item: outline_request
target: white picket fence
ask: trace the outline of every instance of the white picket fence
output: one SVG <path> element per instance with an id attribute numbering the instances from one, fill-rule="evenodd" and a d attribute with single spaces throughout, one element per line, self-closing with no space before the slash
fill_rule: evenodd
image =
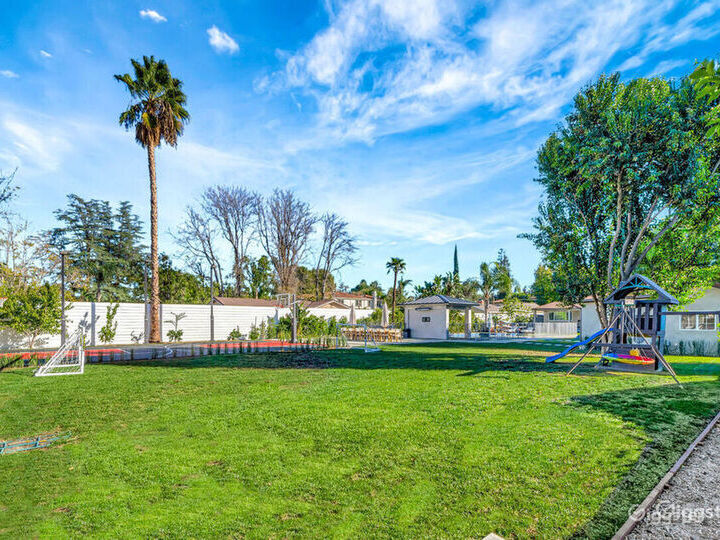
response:
<path id="1" fill-rule="evenodd" d="M 241 334 L 247 336 L 253 326 L 259 326 L 263 321 L 267 324 L 289 314 L 289 308 L 231 306 L 213 305 L 214 323 L 214 339 L 219 340 L 226 340 L 233 329 L 238 329 Z M 167 340 L 167 331 L 175 328 L 172 322 L 175 318 L 173 314 L 186 314 L 178 323 L 178 329 L 183 331 L 182 341 L 204 341 L 210 339 L 210 305 L 162 304 L 160 308 L 161 332 L 163 340 Z M 66 330 L 69 335 L 82 325 L 87 334 L 87 346 L 102 345 L 99 334 L 101 329 L 106 323 L 106 316 L 110 303 L 102 302 L 73 302 L 66 305 Z M 144 343 L 149 329 L 149 306 L 141 303 L 120 303 L 114 319 L 117 323 L 116 336 L 112 343 L 119 344 Z M 30 348 L 29 338 L 22 336 L 7 328 L 1 328 L 0 333 L 0 348 L 7 350 L 25 349 Z M 325 318 L 349 318 L 350 309 L 336 309 L 310 308 L 308 313 Z M 53 335 L 42 335 L 36 338 L 32 349 L 57 348 L 60 344 L 60 333 Z M 372 310 L 356 309 L 356 317 L 359 319 L 370 315 Z"/>

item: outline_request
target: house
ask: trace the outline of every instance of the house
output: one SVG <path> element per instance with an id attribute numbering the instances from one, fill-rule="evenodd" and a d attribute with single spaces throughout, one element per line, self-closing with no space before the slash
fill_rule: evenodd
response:
<path id="1" fill-rule="evenodd" d="M 470 336 L 470 324 L 473 308 L 479 306 L 477 302 L 441 295 L 434 295 L 429 297 L 419 298 L 400 305 L 404 307 L 405 329 L 409 330 L 411 338 L 430 339 L 447 339 L 449 334 L 449 311 L 454 309 L 464 311 L 466 324 L 465 333 L 466 337 Z"/>
<path id="2" fill-rule="evenodd" d="M 540 337 L 575 337 L 580 329 L 580 323 L 582 315 L 582 305 L 568 305 L 556 301 L 537 306 L 533 311 L 534 335 Z"/>
<path id="3" fill-rule="evenodd" d="M 349 312 L 350 307 L 341 302 L 337 301 L 333 299 L 327 299 L 318 301 L 312 300 L 303 300 L 299 303 L 304 308 L 309 310 L 326 309 L 337 309 Z"/>
<path id="4" fill-rule="evenodd" d="M 343 304 L 349 308 L 353 306 L 357 309 L 376 309 L 377 305 L 377 296 L 373 294 L 373 296 L 361 294 L 336 291 L 333 294 L 332 299 Z"/>
<path id="5" fill-rule="evenodd" d="M 718 339 L 720 303 L 720 282 L 707 289 L 694 301 L 678 308 L 678 314 L 673 316 L 670 312 L 662 317 L 664 328 L 662 343 L 665 352 L 671 354 L 680 354 L 720 356 L 720 348 Z M 600 330 L 601 326 L 594 302 L 590 299 L 586 299 L 582 306 L 581 323 L 581 336 L 586 337 Z"/>

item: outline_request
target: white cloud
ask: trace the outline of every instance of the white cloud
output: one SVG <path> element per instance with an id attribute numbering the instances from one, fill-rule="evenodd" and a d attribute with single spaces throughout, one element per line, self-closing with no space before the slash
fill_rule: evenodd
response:
<path id="1" fill-rule="evenodd" d="M 692 67 L 690 60 L 684 59 L 686 60 L 665 60 L 658 63 L 656 67 L 652 70 L 651 75 L 656 76 L 663 75 L 680 67 L 685 67 L 688 72 Z"/>
<path id="2" fill-rule="evenodd" d="M 53 171 L 59 168 L 63 156 L 71 147 L 66 137 L 58 130 L 45 126 L 42 131 L 14 117 L 6 116 L 0 124 L 0 133 L 3 133 L 3 138 L 12 144 L 6 150 L 4 157 L 7 161 L 21 165 L 32 170 Z"/>
<path id="3" fill-rule="evenodd" d="M 7 78 L 18 78 L 19 76 L 17 73 L 11 70 L 0 70 L 0 75 Z"/>
<path id="4" fill-rule="evenodd" d="M 695 39 L 707 39 L 720 33 L 720 27 L 709 20 L 720 0 L 712 0 L 698 5 L 673 23 L 666 20 L 682 6 L 681 0 L 655 0 L 588 2 L 577 0 L 550 0 L 542 3 L 525 0 L 510 0 L 490 3 L 480 20 L 466 2 L 447 0 L 422 0 L 422 5 L 398 0 L 349 0 L 329 9 L 329 24 L 287 59 L 283 76 L 286 89 L 298 88 L 318 102 L 316 136 L 289 143 L 296 148 L 353 140 L 371 142 L 381 136 L 442 123 L 473 107 L 486 106 L 515 126 L 555 118 L 581 86 L 609 68 L 620 50 L 636 51 L 620 68 L 626 69 L 643 64 L 651 52 L 678 46 Z M 256 91 L 277 92 L 278 73 L 256 80 Z"/>
<path id="5" fill-rule="evenodd" d="M 240 49 L 236 41 L 226 33 L 220 30 L 217 26 L 214 25 L 206 31 L 209 37 L 209 43 L 216 52 L 232 54 L 236 53 Z"/>
<path id="6" fill-rule="evenodd" d="M 50 53 L 44 50 L 40 50 L 40 55 L 44 57 L 45 58 L 52 58 L 53 55 Z"/>
<path id="7" fill-rule="evenodd" d="M 166 22 L 167 18 L 163 16 L 155 10 L 148 9 L 144 9 L 139 12 L 141 18 L 149 19 L 156 23 Z"/>

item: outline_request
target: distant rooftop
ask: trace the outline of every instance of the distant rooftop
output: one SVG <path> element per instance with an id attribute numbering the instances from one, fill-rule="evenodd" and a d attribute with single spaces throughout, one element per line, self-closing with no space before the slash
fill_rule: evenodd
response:
<path id="1" fill-rule="evenodd" d="M 399 305 L 405 306 L 426 305 L 447 305 L 454 308 L 471 308 L 479 305 L 477 302 L 438 294 L 436 295 L 420 298 Z"/>
<path id="2" fill-rule="evenodd" d="M 230 306 L 253 307 L 282 307 L 276 300 L 244 297 L 214 297 L 214 303 L 216 304 Z"/>

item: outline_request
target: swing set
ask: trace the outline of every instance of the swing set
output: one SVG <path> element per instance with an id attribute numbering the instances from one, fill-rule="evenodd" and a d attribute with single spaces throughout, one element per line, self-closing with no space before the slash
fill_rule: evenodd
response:
<path id="1" fill-rule="evenodd" d="M 676 383 L 680 383 L 674 370 L 661 352 L 665 329 L 665 316 L 679 314 L 683 312 L 667 312 L 667 306 L 679 304 L 678 300 L 649 278 L 640 274 L 634 274 L 617 288 L 604 300 L 604 304 L 610 307 L 611 314 L 609 326 L 596 333 L 585 341 L 574 345 L 562 353 L 548 358 L 546 362 L 553 362 L 581 345 L 589 345 L 588 349 L 571 368 L 566 375 L 572 374 L 588 355 L 598 347 L 601 351 L 600 359 L 595 367 L 604 370 L 638 373 L 657 373 L 666 371 L 672 376 Z"/>

